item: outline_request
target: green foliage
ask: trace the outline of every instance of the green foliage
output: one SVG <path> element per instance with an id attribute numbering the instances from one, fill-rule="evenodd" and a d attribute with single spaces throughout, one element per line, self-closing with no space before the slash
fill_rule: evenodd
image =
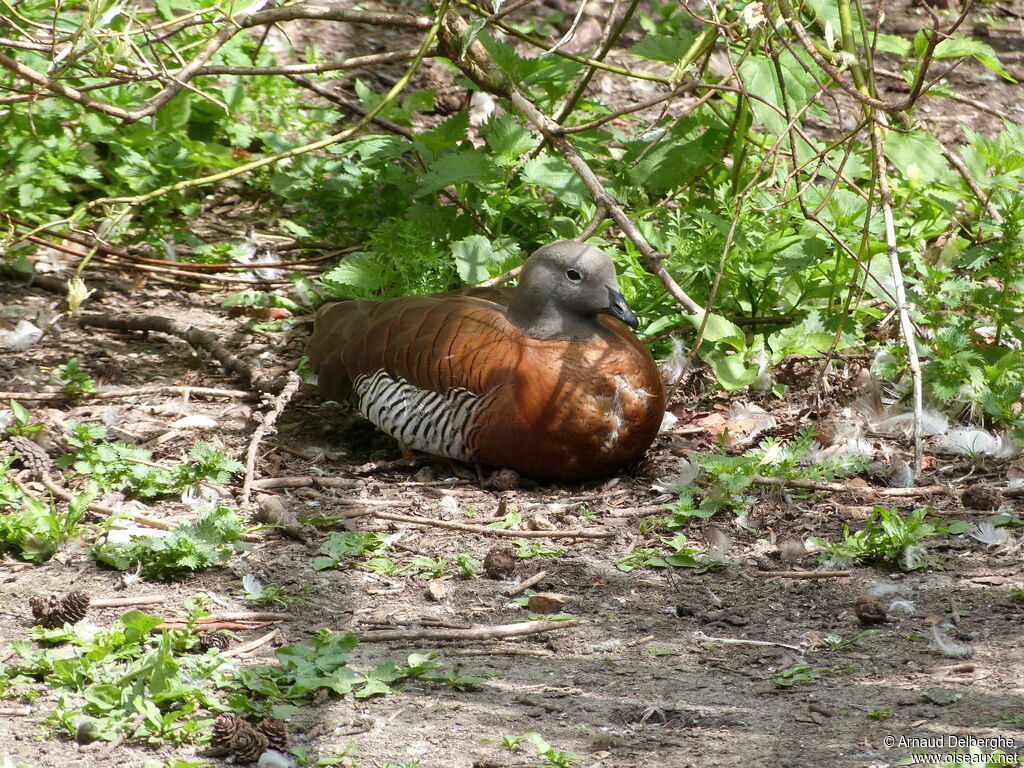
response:
<path id="1" fill-rule="evenodd" d="M 95 546 L 89 553 L 95 560 L 122 571 L 140 567 L 144 577 L 159 579 L 179 578 L 199 570 L 226 562 L 237 549 L 244 546 L 237 541 L 244 531 L 234 510 L 223 506 L 217 506 L 198 516 L 195 521 L 180 524 L 171 535 L 163 537 L 134 537 L 130 543 L 123 545 L 106 543 Z"/>
<path id="2" fill-rule="evenodd" d="M 58 459 L 58 466 L 72 469 L 80 475 L 88 477 L 104 490 L 117 490 L 134 497 L 148 499 L 175 493 L 201 482 L 225 483 L 243 467 L 240 463 L 227 457 L 224 451 L 199 440 L 189 449 L 189 460 L 169 468 L 152 464 L 151 452 L 120 442 L 106 440 L 107 430 L 101 425 L 80 423 L 70 419 L 67 442 L 72 451 Z"/>
<path id="3" fill-rule="evenodd" d="M 563 550 L 551 547 L 539 540 L 525 539 L 515 539 L 512 543 L 515 550 L 515 557 L 522 559 L 530 559 L 536 557 L 557 557 L 563 554 Z"/>
<path id="4" fill-rule="evenodd" d="M 67 503 L 67 512 L 60 512 L 52 500 L 45 503 L 22 492 L 21 488 L 8 476 L 13 459 L 1 459 L 0 464 L 0 552 L 10 553 L 27 560 L 39 563 L 46 561 L 54 554 L 62 543 L 82 532 L 78 525 L 96 495 L 95 490 L 83 492 Z"/>
<path id="5" fill-rule="evenodd" d="M 789 441 L 774 437 L 765 439 L 760 446 L 736 456 L 723 454 L 693 454 L 689 459 L 700 466 L 702 474 L 699 480 L 700 492 L 687 487 L 678 488 L 679 498 L 668 510 L 673 514 L 668 526 L 681 529 L 693 518 L 709 518 L 722 511 L 743 511 L 749 506 L 749 491 L 754 485 L 753 477 L 759 475 L 777 478 L 828 481 L 839 475 L 852 473 L 863 468 L 865 461 L 857 457 L 843 456 L 804 464 L 814 444 L 815 429 L 807 426 Z"/>
<path id="6" fill-rule="evenodd" d="M 370 556 L 383 551 L 387 546 L 386 537 L 380 534 L 368 531 L 355 531 L 343 532 L 332 531 L 319 550 L 320 556 L 314 559 L 313 566 L 315 570 L 323 570 L 338 567 L 347 561 Z"/>
<path id="7" fill-rule="evenodd" d="M 809 664 L 794 663 L 780 671 L 775 680 L 775 684 L 779 687 L 785 688 L 814 682 L 820 678 L 821 674 L 828 670 L 812 668 Z"/>
<path id="8" fill-rule="evenodd" d="M 9 435 L 16 436 L 28 436 L 43 429 L 45 425 L 41 422 L 32 422 L 31 412 L 27 409 L 16 400 L 10 400 L 10 409 L 12 413 L 13 423 L 6 427 L 6 431 Z"/>
<path id="9" fill-rule="evenodd" d="M 538 768 L 569 768 L 578 762 L 581 758 L 569 752 L 556 749 L 537 732 L 530 732 L 519 735 L 503 735 L 502 740 L 502 746 L 509 751 L 519 751 L 521 742 L 526 741 L 531 744 L 542 761 L 538 764 Z"/>
<path id="10" fill-rule="evenodd" d="M 57 365 L 55 376 L 63 391 L 69 394 L 87 394 L 97 392 L 96 382 L 86 371 L 82 370 L 77 357 L 71 357 L 66 364 Z"/>
<path id="11" fill-rule="evenodd" d="M 98 628 L 87 638 L 68 633 L 63 629 L 46 630 L 36 627 L 32 633 L 42 648 L 23 640 L 14 641 L 12 647 L 19 657 L 9 664 L 7 673 L 22 681 L 37 680 L 60 692 L 56 707 L 48 719 L 49 726 L 72 737 L 84 715 L 89 719 L 97 738 L 111 741 L 142 716 L 136 731 L 128 734 L 154 741 L 193 742 L 210 721 L 194 717 L 199 709 L 210 705 L 222 661 L 212 656 L 180 656 L 178 650 L 181 634 L 173 632 L 154 633 L 153 629 L 163 620 L 132 610 L 109 628 Z"/>
<path id="12" fill-rule="evenodd" d="M 414 678 L 445 684 L 461 690 L 470 689 L 480 684 L 480 680 L 463 676 L 458 671 L 446 672 L 439 670 L 432 654 L 410 654 L 403 666 L 387 660 L 368 672 L 359 672 L 349 667 L 349 655 L 359 641 L 352 635 L 320 630 L 311 641 L 283 647 L 274 652 L 280 664 L 272 666 L 248 667 L 240 670 L 230 687 L 267 699 L 284 700 L 298 703 L 307 701 L 320 690 L 329 691 L 341 696 L 351 693 L 358 699 L 393 693 L 392 685 Z"/>
<path id="13" fill-rule="evenodd" d="M 358 642 L 353 636 L 321 630 L 311 642 L 286 646 L 276 651 L 279 665 L 236 668 L 215 652 L 203 654 L 186 653 L 190 641 L 187 632 L 156 630 L 163 619 L 132 610 L 108 628 L 99 627 L 79 636 L 68 628 L 31 630 L 36 643 L 18 639 L 10 645 L 14 655 L 0 671 L 0 684 L 41 685 L 57 692 L 57 704 L 46 720 L 52 729 L 71 737 L 84 722 L 96 738 L 111 741 L 119 737 L 157 743 L 203 743 L 208 737 L 213 718 L 204 713 L 226 711 L 287 717 L 297 703 L 307 703 L 315 693 L 324 690 L 364 698 L 393 692 L 392 685 L 413 678 L 462 690 L 474 690 L 482 681 L 458 671 L 440 669 L 430 654 L 410 654 L 403 665 L 388 661 L 363 674 L 348 666 L 348 655 Z"/>
<path id="14" fill-rule="evenodd" d="M 653 548 L 637 548 L 624 558 L 620 559 L 616 564 L 619 569 L 625 572 L 629 572 L 639 568 L 657 568 L 676 567 L 695 568 L 698 572 L 702 572 L 712 565 L 718 565 L 722 563 L 712 563 L 700 549 L 689 546 L 685 536 L 679 534 L 673 537 L 659 537 L 663 546 L 661 550 Z"/>
<path id="15" fill-rule="evenodd" d="M 843 541 L 834 543 L 818 538 L 811 540 L 825 548 L 822 559 L 834 558 L 847 562 L 882 562 L 897 563 L 902 570 L 913 570 L 925 567 L 932 561 L 921 542 L 926 538 L 938 534 L 940 530 L 937 523 L 924 521 L 929 510 L 922 508 L 911 512 L 903 519 L 896 510 L 876 505 L 861 530 L 852 533 L 848 526 L 844 526 Z"/>

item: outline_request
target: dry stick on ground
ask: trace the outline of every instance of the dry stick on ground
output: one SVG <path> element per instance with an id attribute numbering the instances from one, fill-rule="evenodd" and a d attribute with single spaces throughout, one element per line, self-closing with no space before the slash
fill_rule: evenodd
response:
<path id="1" fill-rule="evenodd" d="M 145 515 L 124 510 L 120 510 L 100 504 L 90 503 L 87 508 L 91 512 L 108 517 L 117 517 L 131 520 L 142 526 L 171 532 L 174 528 L 171 524 Z M 75 500 L 77 496 L 55 482 L 49 472 L 42 472 L 39 477 L 42 484 L 51 494 L 68 502 Z M 14 477 L 14 481 L 25 495 L 35 498 L 28 488 Z"/>
<path id="2" fill-rule="evenodd" d="M 525 580 L 506 589 L 503 593 L 508 597 L 514 597 L 524 592 L 544 579 L 547 575 L 547 570 L 542 570 Z"/>
<path id="3" fill-rule="evenodd" d="M 73 399 L 77 401 L 100 400 L 109 400 L 152 395 L 171 394 L 179 394 L 185 397 L 193 396 L 216 397 L 251 400 L 257 398 L 256 394 L 247 390 L 240 390 L 173 385 L 169 386 L 148 386 L 119 389 L 103 390 L 92 393 L 68 393 L 60 391 L 31 393 L 27 392 L 0 392 L 0 400 L 39 401 L 61 401 Z"/>
<path id="4" fill-rule="evenodd" d="M 557 621 L 537 620 L 503 625 L 490 625 L 478 626 L 467 629 L 456 629 L 390 630 L 372 631 L 356 634 L 360 642 L 377 642 L 419 640 L 433 641 L 448 640 L 454 641 L 461 640 L 470 641 L 511 638 L 565 629 L 577 626 L 578 620 Z"/>
<path id="5" fill-rule="evenodd" d="M 143 711 L 138 713 L 134 719 L 124 730 L 120 732 L 116 739 L 98 751 L 99 757 L 106 757 L 110 755 L 120 747 L 127 738 L 131 737 L 146 719 L 147 712 Z"/>
<path id="6" fill-rule="evenodd" d="M 756 572 L 758 576 L 794 579 L 813 579 L 850 577 L 853 571 L 847 570 L 800 571 L 767 571 L 761 570 Z"/>
<path id="7" fill-rule="evenodd" d="M 886 488 L 880 489 L 869 486 L 862 487 L 849 485 L 841 483 L 752 475 L 751 479 L 752 485 L 781 488 L 789 488 L 838 493 L 873 493 L 888 497 L 902 497 L 929 496 L 950 494 L 953 490 L 945 485 L 936 485 L 900 488 Z"/>
<path id="8" fill-rule="evenodd" d="M 141 596 L 128 598 L 90 599 L 89 610 L 95 609 L 158 604 L 166 601 L 167 597 L 154 595 L 152 596 Z"/>
<path id="9" fill-rule="evenodd" d="M 148 315 L 129 315 L 85 314 L 79 317 L 79 325 L 84 328 L 92 327 L 110 330 L 151 332 L 156 331 L 181 338 L 195 348 L 206 351 L 227 369 L 252 384 L 255 389 L 268 394 L 278 394 L 288 381 L 287 377 L 283 376 L 272 378 L 265 376 L 254 367 L 235 355 L 217 339 L 215 334 L 191 326 L 187 327 L 167 317 Z"/>
<path id="10" fill-rule="evenodd" d="M 266 434 L 276 431 L 274 425 L 284 409 L 294 396 L 301 384 L 301 378 L 293 371 L 289 371 L 287 375 L 287 383 L 273 399 L 271 409 L 260 417 L 260 421 L 253 433 L 246 452 L 245 471 L 240 501 L 243 505 L 249 503 L 255 472 L 256 459 L 260 442 Z"/>
<path id="11" fill-rule="evenodd" d="M 451 529 L 479 534 L 519 538 L 574 538 L 607 539 L 614 538 L 617 533 L 611 532 L 584 530 L 521 530 L 499 529 L 453 522 L 436 520 L 374 510 L 369 513 L 373 517 L 396 522 L 402 522 L 410 524 Z"/>
<path id="12" fill-rule="evenodd" d="M 798 652 L 803 652 L 805 649 L 798 646 L 777 642 L 746 639 L 726 638 L 715 637 L 709 636 L 698 630 L 693 633 L 693 638 L 699 642 L 708 642 L 724 644 L 779 647 Z"/>
<path id="13" fill-rule="evenodd" d="M 272 642 L 279 636 L 281 630 L 275 629 L 261 637 L 249 642 L 229 649 L 225 651 L 220 652 L 220 655 L 228 658 L 248 653 Z"/>

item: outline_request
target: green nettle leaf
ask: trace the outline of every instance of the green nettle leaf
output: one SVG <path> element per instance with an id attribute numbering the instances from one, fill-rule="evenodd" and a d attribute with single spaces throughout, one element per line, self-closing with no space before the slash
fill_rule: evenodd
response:
<path id="1" fill-rule="evenodd" d="M 995 50 L 988 44 L 971 37 L 955 35 L 939 42 L 934 51 L 935 58 L 955 58 L 965 56 L 973 57 L 984 66 L 1011 82 L 1017 82 L 1003 67 L 997 57 Z"/>
<path id="2" fill-rule="evenodd" d="M 878 35 L 877 46 L 878 50 L 906 57 L 910 54 L 913 48 L 912 42 L 903 37 L 896 35 L 882 33 Z"/>
<path id="3" fill-rule="evenodd" d="M 726 318 L 712 312 L 704 328 L 704 342 L 724 342 L 740 353 L 746 349 L 746 337 L 740 328 Z M 698 314 L 688 314 L 684 318 L 692 324 L 695 329 L 699 329 L 703 317 Z"/>
<path id="4" fill-rule="evenodd" d="M 511 165 L 519 161 L 522 155 L 532 149 L 536 140 L 535 134 L 518 124 L 512 116 L 506 113 L 492 117 L 485 125 L 481 127 L 480 131 L 489 149 L 502 160 L 502 165 Z"/>
<path id="5" fill-rule="evenodd" d="M 414 142 L 428 160 L 441 156 L 445 151 L 453 149 L 467 137 L 469 125 L 469 111 L 463 110 L 456 113 L 432 129 L 417 134 Z"/>
<path id="6" fill-rule="evenodd" d="M 636 57 L 673 63 L 677 62 L 685 55 L 696 36 L 692 33 L 680 29 L 679 37 L 652 34 L 646 36 L 629 49 L 629 53 Z"/>
<path id="7" fill-rule="evenodd" d="M 544 156 L 531 159 L 523 166 L 522 177 L 525 182 L 534 184 L 550 192 L 557 197 L 560 202 L 569 207 L 580 208 L 589 198 L 585 185 L 564 159 L 554 156 Z"/>
<path id="8" fill-rule="evenodd" d="M 688 183 L 697 178 L 719 155 L 727 134 L 719 127 L 706 125 L 694 117 L 680 122 L 670 130 L 667 135 L 653 132 L 632 143 L 630 151 L 623 157 L 629 180 L 652 194 L 659 195 Z M 648 149 L 652 141 L 658 142 L 637 165 L 631 165 L 635 157 Z"/>
<path id="9" fill-rule="evenodd" d="M 494 160 L 481 150 L 474 148 L 468 148 L 446 154 L 433 162 L 430 169 L 423 177 L 419 188 L 413 197 L 420 198 L 438 191 L 452 184 L 469 183 L 486 188 L 496 188 L 504 183 L 504 175 Z"/>
<path id="10" fill-rule="evenodd" d="M 451 245 L 460 278 L 467 283 L 476 284 L 491 277 L 491 268 L 496 267 L 504 260 L 514 255 L 517 248 L 514 242 L 509 238 L 499 238 L 493 243 L 482 235 L 471 235 Z"/>
<path id="11" fill-rule="evenodd" d="M 487 32 L 481 32 L 478 37 L 479 40 L 497 64 L 509 77 L 516 84 L 550 64 L 551 56 L 540 56 L 536 58 L 529 59 L 519 56 L 511 45 L 503 41 L 498 40 Z"/>
<path id="12" fill-rule="evenodd" d="M 907 133 L 890 133 L 885 142 L 885 155 L 895 165 L 914 189 L 936 183 L 954 187 L 958 182 L 958 177 L 948 166 L 940 143 L 935 137 L 923 130 L 918 129 Z"/>
<path id="13" fill-rule="evenodd" d="M 337 266 L 324 275 L 322 279 L 326 282 L 344 286 L 349 286 L 370 291 L 378 290 L 386 284 L 386 277 L 385 272 L 370 253 L 353 253 L 348 256 Z"/>

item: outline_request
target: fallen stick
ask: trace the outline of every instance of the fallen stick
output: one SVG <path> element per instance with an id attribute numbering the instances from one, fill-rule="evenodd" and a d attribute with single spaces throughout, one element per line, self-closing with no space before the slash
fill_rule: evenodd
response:
<path id="1" fill-rule="evenodd" d="M 230 611 L 215 613 L 198 619 L 196 623 L 201 624 L 204 622 L 223 621 L 289 621 L 295 619 L 294 614 L 286 612 Z"/>
<path id="2" fill-rule="evenodd" d="M 36 401 L 95 400 L 106 400 L 162 394 L 179 394 L 186 397 L 192 396 L 217 397 L 252 400 L 257 398 L 257 394 L 251 391 L 178 385 L 153 385 L 131 388 L 103 390 L 91 393 L 67 393 L 62 391 L 40 392 L 0 392 L 0 400 Z"/>
<path id="3" fill-rule="evenodd" d="M 514 648 L 472 649 L 461 649 L 444 651 L 444 656 L 460 657 L 469 657 L 503 655 L 542 657 L 548 657 L 554 655 L 552 651 L 544 649 L 524 648 Z"/>
<path id="4" fill-rule="evenodd" d="M 693 632 L 693 638 L 699 642 L 710 642 L 723 644 L 763 646 L 772 647 L 779 647 L 798 652 L 802 652 L 806 650 L 798 646 L 771 641 L 731 638 L 722 638 L 709 636 L 698 630 Z"/>
<path id="5" fill-rule="evenodd" d="M 180 338 L 195 348 L 207 352 L 227 370 L 239 376 L 263 393 L 276 394 L 287 384 L 287 377 L 270 378 L 253 366 L 232 353 L 218 338 L 214 333 L 182 324 L 170 318 L 150 315 L 118 314 L 111 315 L 99 314 L 84 314 L 79 316 L 79 325 L 83 328 L 92 327 L 120 331 L 159 332 Z"/>
<path id="6" fill-rule="evenodd" d="M 275 629 L 265 635 L 252 641 L 221 652 L 220 655 L 224 657 L 232 657 L 241 655 L 252 651 L 275 640 L 279 634 L 279 630 Z"/>
<path id="7" fill-rule="evenodd" d="M 474 525 L 429 519 L 380 511 L 373 511 L 372 516 L 387 520 L 425 526 L 438 527 L 486 535 L 492 535 L 519 538 L 575 538 L 608 539 L 615 537 L 616 532 L 593 531 L 576 529 L 559 531 L 555 530 L 545 531 L 498 529 Z"/>
<path id="8" fill-rule="evenodd" d="M 513 597 L 522 593 L 538 583 L 547 576 L 547 571 L 543 570 L 519 583 L 508 588 L 504 593 L 507 597 Z"/>
<path id="9" fill-rule="evenodd" d="M 272 621 L 214 621 L 190 622 L 183 620 L 166 620 L 154 627 L 154 631 L 181 631 L 192 628 L 202 632 L 219 630 L 248 631 L 264 628 L 276 623 Z"/>
<path id="10" fill-rule="evenodd" d="M 556 622 L 544 620 L 538 620 L 502 625 L 489 625 L 463 629 L 386 630 L 365 632 L 357 635 L 360 642 L 382 642 L 400 640 L 481 640 L 511 638 L 553 631 L 578 626 L 578 621 L 574 619 Z"/>
<path id="11" fill-rule="evenodd" d="M 811 579 L 841 577 L 848 577 L 852 575 L 852 571 L 848 570 L 797 571 L 771 571 L 759 570 L 756 575 L 767 577 L 774 577 L 794 579 Z"/>
<path id="12" fill-rule="evenodd" d="M 262 438 L 269 433 L 276 431 L 274 426 L 282 411 L 295 395 L 302 383 L 298 375 L 293 371 L 289 371 L 287 375 L 287 382 L 273 398 L 270 410 L 262 415 L 256 428 L 253 433 L 247 448 L 243 483 L 240 500 L 243 505 L 248 504 L 256 471 L 255 466 L 258 449 Z"/>
<path id="13" fill-rule="evenodd" d="M 166 601 L 167 597 L 152 595 L 154 596 L 143 596 L 128 598 L 120 598 L 98 599 L 90 600 L 89 605 L 89 609 L 102 608 L 109 608 L 158 604 Z"/>
<path id="14" fill-rule="evenodd" d="M 837 493 L 872 493 L 886 497 L 909 497 L 942 495 L 950 493 L 951 489 L 944 485 L 936 485 L 913 487 L 883 488 L 881 489 L 870 486 L 859 487 L 841 483 L 752 475 L 751 480 L 752 484 L 765 487 L 789 488 Z"/>

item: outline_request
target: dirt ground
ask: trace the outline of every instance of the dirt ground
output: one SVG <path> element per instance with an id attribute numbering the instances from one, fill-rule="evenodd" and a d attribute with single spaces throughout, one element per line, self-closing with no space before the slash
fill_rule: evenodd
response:
<path id="1" fill-rule="evenodd" d="M 714 450 L 714 435 L 698 425 L 737 404 L 716 391 L 680 393 L 672 408 L 685 419 L 659 439 L 639 468 L 607 482 L 491 491 L 428 460 L 403 461 L 396 446 L 337 406 L 323 405 L 309 386 L 292 401 L 258 455 L 258 477 L 345 478 L 344 488 L 312 483 L 272 491 L 300 516 L 331 516 L 361 508 L 369 514 L 346 521 L 345 528 L 392 533 L 395 558 L 465 554 L 482 561 L 489 549 L 512 539 L 382 519 L 375 510 L 479 526 L 519 510 L 527 527 L 607 533 L 610 538 L 531 539 L 561 551 L 553 556 L 520 559 L 510 579 L 447 579 L 430 591 L 423 577 L 384 576 L 355 565 L 316 572 L 312 562 L 330 527 L 320 526 L 307 543 L 270 531 L 259 532 L 252 551 L 182 582 L 143 582 L 120 591 L 116 573 L 96 567 L 76 543 L 42 566 L 0 559 L 0 661 L 9 660 L 10 643 L 28 636 L 30 596 L 77 587 L 97 598 L 159 595 L 165 601 L 148 612 L 180 616 L 190 595 L 209 594 L 219 610 L 249 610 L 241 580 L 248 575 L 296 595 L 275 645 L 307 640 L 318 631 L 424 630 L 426 638 L 360 644 L 351 656 L 358 670 L 413 653 L 435 652 L 442 665 L 485 680 L 476 690 L 460 691 L 414 680 L 393 695 L 367 700 L 327 697 L 297 712 L 288 725 L 294 740 L 318 760 L 349 751 L 361 767 L 406 763 L 424 768 L 490 768 L 546 765 L 528 745 L 513 753 L 500 746 L 503 736 L 535 732 L 588 768 L 891 766 L 941 762 L 959 744 L 989 755 L 991 739 L 1002 738 L 1003 753 L 1024 758 L 1024 604 L 1012 590 L 1024 588 L 1024 561 L 1019 540 L 992 547 L 964 535 L 928 539 L 935 565 L 912 573 L 856 566 L 843 575 L 796 579 L 788 572 L 814 569 L 816 554 L 795 554 L 786 542 L 841 538 L 844 525 L 858 527 L 871 504 L 884 503 L 906 511 L 928 504 L 938 518 L 976 523 L 991 513 L 965 509 L 957 494 L 971 483 L 1004 485 L 1010 460 L 975 463 L 947 456 L 932 458 L 922 484 L 947 483 L 951 492 L 932 496 L 882 496 L 880 487 L 807 498 L 767 489 L 751 497 L 745 527 L 728 520 L 691 524 L 684 533 L 697 546 L 712 550 L 726 535 L 728 566 L 704 572 L 681 568 L 621 571 L 615 563 L 650 542 L 642 523 L 663 497 L 655 485 L 678 473 L 681 455 Z M 106 389 L 182 384 L 240 390 L 240 382 L 175 338 L 81 329 L 63 317 L 34 348 L 0 355 L 0 391 L 27 395 L 52 390 L 51 371 L 75 354 Z M 68 419 L 108 424 L 113 436 L 154 450 L 154 460 L 181 459 L 195 439 L 205 439 L 242 459 L 261 406 L 250 399 L 151 392 L 128 397 L 22 401 L 57 439 Z M 104 277 L 90 285 L 104 290 L 87 311 L 162 315 L 216 333 L 226 346 L 272 370 L 287 369 L 300 359 L 308 325 L 280 335 L 250 334 L 219 305 L 226 294 L 185 290 Z M 192 749 L 124 743 L 108 758 L 100 745 L 80 746 L 39 726 L 57 699 L 44 688 L 29 712 L 0 700 L 0 753 L 4 766 L 141 766 L 145 760 L 223 762 Z M 443 641 L 428 636 L 434 630 L 525 621 L 528 612 L 504 593 L 511 585 L 545 571 L 534 589 L 561 594 L 576 621 L 557 630 L 510 640 Z M 990 112 L 934 97 L 919 116 L 961 141 L 960 125 L 997 128 L 996 111 L 1020 119 L 1019 87 L 996 83 L 982 68 L 966 63 L 952 77 L 959 90 L 988 104 Z M 30 319 L 42 328 L 59 312 L 60 294 L 3 282 L 0 286 L 0 324 Z M 1010 72 L 1021 77 L 1019 3 L 988 8 L 996 22 L 975 30 L 1003 53 Z M 884 623 L 865 628 L 853 612 L 856 599 L 868 590 L 910 604 Z M 806 402 L 760 401 L 785 434 L 806 424 Z M 174 499 L 154 505 L 148 513 L 177 523 L 194 512 L 192 504 Z M 935 643 L 933 626 L 953 618 L 953 628 L 938 630 L 943 646 L 970 646 L 971 654 L 952 658 Z M 780 674 L 797 662 L 813 671 L 806 682 L 780 686 Z M 919 26 L 918 11 L 905 7 L 887 23 Z M 267 662 L 273 649 L 267 645 L 238 660 L 243 665 Z M 92 622 L 107 625 L 126 609 L 90 611 Z M 1022 500 L 1008 497 L 1000 510 L 1022 516 Z M 831 404 L 833 418 L 843 419 L 841 397 Z M 898 445 L 892 437 L 868 436 L 877 444 Z M 182 418 L 207 416 L 204 426 Z M 261 633 L 239 633 L 241 643 Z"/>

